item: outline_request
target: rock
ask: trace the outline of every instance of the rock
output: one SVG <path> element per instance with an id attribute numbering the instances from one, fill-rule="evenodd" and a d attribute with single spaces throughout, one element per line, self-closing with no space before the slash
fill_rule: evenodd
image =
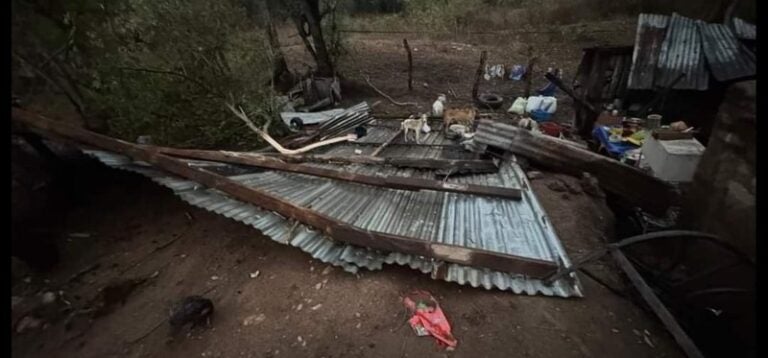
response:
<path id="1" fill-rule="evenodd" d="M 582 177 L 580 181 L 581 189 L 586 193 L 591 196 L 600 198 L 604 198 L 605 194 L 599 186 L 599 181 L 588 173 L 582 172 Z"/>
<path id="2" fill-rule="evenodd" d="M 332 270 L 332 266 L 327 266 L 322 272 L 322 273 L 320 274 L 325 275 L 329 274 Z"/>
<path id="3" fill-rule="evenodd" d="M 617 330 L 619 329 L 613 328 L 610 330 L 614 333 L 618 333 L 621 331 Z"/>
<path id="4" fill-rule="evenodd" d="M 322 304 L 318 304 L 316 305 L 312 307 L 311 306 L 311 310 L 315 311 L 316 310 L 320 308 L 321 308 Z"/>
<path id="5" fill-rule="evenodd" d="M 16 328 L 16 333 L 22 333 L 25 331 L 32 329 L 37 329 L 43 326 L 43 320 L 30 316 L 25 316 L 17 323 Z"/>
<path id="6" fill-rule="evenodd" d="M 543 175 L 541 172 L 537 171 L 530 171 L 526 173 L 529 180 L 534 180 L 539 179 L 543 177 Z"/>
<path id="7" fill-rule="evenodd" d="M 299 303 L 296 309 L 296 311 L 301 311 L 302 307 L 303 309 L 303 304 Z"/>
<path id="8" fill-rule="evenodd" d="M 577 186 L 566 181 L 563 182 L 569 193 L 575 195 L 580 195 L 582 192 L 582 190 L 578 187 Z"/>
<path id="9" fill-rule="evenodd" d="M 555 180 L 547 184 L 547 187 L 551 190 L 557 192 L 564 192 L 568 191 L 567 187 L 565 185 L 562 181 L 558 180 Z"/>
<path id="10" fill-rule="evenodd" d="M 42 303 L 46 305 L 53 303 L 56 301 L 57 297 L 56 293 L 49 291 L 42 294 Z"/>
<path id="11" fill-rule="evenodd" d="M 249 326 L 258 324 L 266 320 L 266 315 L 262 313 L 261 313 L 257 315 L 253 315 L 246 317 L 243 321 L 243 325 L 245 326 Z"/>
<path id="12" fill-rule="evenodd" d="M 249 277 L 253 279 L 256 278 L 260 275 L 260 271 L 258 270 L 256 270 L 256 271 L 249 274 Z"/>

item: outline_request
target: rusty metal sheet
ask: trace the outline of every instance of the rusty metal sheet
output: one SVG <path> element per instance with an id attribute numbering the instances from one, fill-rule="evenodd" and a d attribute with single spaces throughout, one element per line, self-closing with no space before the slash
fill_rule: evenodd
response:
<path id="1" fill-rule="evenodd" d="M 632 57 L 632 64 L 628 81 L 628 88 L 637 90 L 652 89 L 654 82 L 655 71 L 669 22 L 669 16 L 653 14 L 639 14 L 634 51 Z"/>
<path id="2" fill-rule="evenodd" d="M 722 82 L 750 77 L 756 75 L 756 61 L 755 54 L 748 50 L 745 45 L 738 41 L 736 37 L 728 27 L 722 24 L 714 23 L 706 23 L 702 21 L 697 21 L 697 25 L 702 37 L 702 46 L 709 67 L 712 74 L 717 80 Z"/>

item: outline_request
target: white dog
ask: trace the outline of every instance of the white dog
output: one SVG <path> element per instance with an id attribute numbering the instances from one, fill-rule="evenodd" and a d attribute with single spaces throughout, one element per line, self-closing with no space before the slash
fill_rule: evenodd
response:
<path id="1" fill-rule="evenodd" d="M 420 143 L 420 133 L 427 121 L 427 114 L 423 114 L 419 119 L 410 118 L 405 120 L 401 123 L 401 129 L 403 130 L 404 138 L 404 142 L 408 142 L 408 135 L 409 131 L 415 132 L 415 137 L 416 143 Z"/>

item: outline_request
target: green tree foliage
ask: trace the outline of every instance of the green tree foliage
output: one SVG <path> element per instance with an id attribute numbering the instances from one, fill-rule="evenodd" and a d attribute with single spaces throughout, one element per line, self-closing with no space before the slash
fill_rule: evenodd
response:
<path id="1" fill-rule="evenodd" d="M 187 147 L 252 147 L 259 139 L 224 107 L 225 101 L 241 105 L 257 125 L 276 116 L 274 95 L 269 85 L 272 51 L 261 29 L 248 17 L 242 1 L 176 0 L 116 0 L 112 1 L 86 0 L 13 0 L 13 34 L 14 74 L 24 71 L 38 74 L 57 84 L 57 89 L 81 101 L 86 116 L 106 119 L 108 134 L 133 141 L 140 135 L 151 135 L 156 143 Z M 22 91 L 23 82 L 14 80 L 14 91 Z M 270 129 L 279 129 L 283 126 L 273 124 Z"/>

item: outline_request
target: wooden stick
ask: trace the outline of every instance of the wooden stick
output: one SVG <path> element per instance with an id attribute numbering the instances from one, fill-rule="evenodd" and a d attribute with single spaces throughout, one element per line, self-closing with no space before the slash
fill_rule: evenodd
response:
<path id="1" fill-rule="evenodd" d="M 611 250 L 614 260 L 629 278 L 642 297 L 669 331 L 679 345 L 689 358 L 703 358 L 704 356 L 691 339 L 677 322 L 675 318 L 653 291 L 651 287 L 649 286 L 627 258 L 620 250 Z"/>
<path id="2" fill-rule="evenodd" d="M 61 136 L 83 144 L 126 155 L 135 160 L 142 161 L 167 172 L 201 184 L 229 195 L 235 199 L 256 205 L 266 210 L 273 211 L 287 218 L 296 220 L 320 231 L 336 240 L 357 246 L 390 252 L 401 252 L 464 265 L 482 267 L 503 272 L 517 273 L 536 278 L 542 278 L 557 270 L 559 266 L 554 262 L 473 248 L 438 243 L 416 238 L 362 229 L 336 219 L 311 209 L 298 205 L 260 189 L 247 186 L 237 181 L 201 168 L 191 167 L 185 162 L 141 146 L 95 133 L 61 122 L 55 121 L 14 108 L 12 114 L 13 120 L 44 136 Z"/>
<path id="3" fill-rule="evenodd" d="M 472 100 L 476 100 L 478 97 L 478 92 L 481 78 L 482 78 L 484 67 L 486 61 L 487 55 L 487 51 L 482 51 L 481 53 L 479 65 L 476 72 L 475 81 L 473 85 L 472 92 Z"/>
<path id="4" fill-rule="evenodd" d="M 365 75 L 363 75 L 363 77 L 367 84 L 378 93 L 382 96 L 389 100 L 392 103 L 398 106 L 416 106 L 419 104 L 412 102 L 398 102 L 388 95 L 380 90 L 371 83 L 369 77 Z"/>
<path id="5" fill-rule="evenodd" d="M 408 87 L 409 91 L 413 91 L 412 82 L 412 72 L 413 68 L 412 63 L 412 54 L 407 39 L 403 38 L 403 44 L 407 53 L 408 65 Z"/>
<path id="6" fill-rule="evenodd" d="M 399 130 L 390 137 L 387 141 L 382 144 L 377 148 L 370 155 L 371 157 L 375 157 L 386 147 L 392 142 L 400 135 L 402 134 L 404 130 L 402 128 Z"/>

